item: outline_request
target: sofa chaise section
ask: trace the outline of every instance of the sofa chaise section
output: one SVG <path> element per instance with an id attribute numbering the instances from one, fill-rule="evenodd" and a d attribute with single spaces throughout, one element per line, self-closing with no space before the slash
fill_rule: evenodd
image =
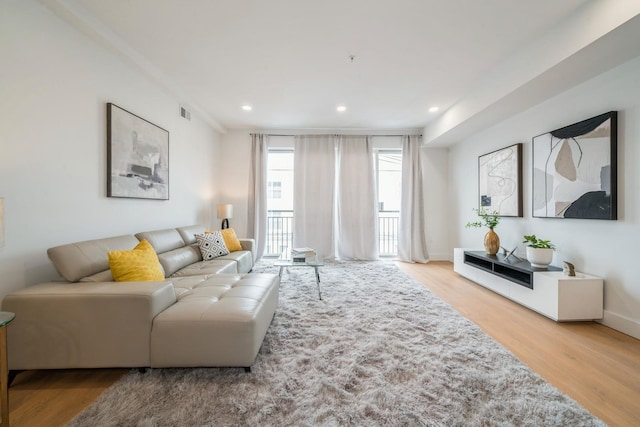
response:
<path id="1" fill-rule="evenodd" d="M 177 302 L 162 312 L 155 318 L 151 335 L 151 367 L 186 367 L 211 366 L 211 361 L 215 360 L 215 366 L 231 366 L 250 367 L 257 355 L 278 304 L 279 281 L 276 275 L 266 274 L 222 275 L 183 277 L 175 279 Z"/>

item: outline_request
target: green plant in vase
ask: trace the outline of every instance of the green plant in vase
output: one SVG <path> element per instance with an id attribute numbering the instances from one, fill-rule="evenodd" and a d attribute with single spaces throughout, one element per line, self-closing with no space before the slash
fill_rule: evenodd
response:
<path id="1" fill-rule="evenodd" d="M 527 258 L 533 268 L 547 268 L 552 261 L 553 257 L 553 253 L 555 246 L 550 240 L 538 239 L 536 235 L 532 234 L 533 235 L 524 235 L 523 243 L 527 244 L 526 250 Z"/>
<path id="2" fill-rule="evenodd" d="M 549 249 L 555 249 L 555 245 L 548 240 L 539 239 L 534 235 L 524 235 L 524 239 L 523 243 L 526 243 L 528 247 L 536 248 Z"/>
<path id="3" fill-rule="evenodd" d="M 484 238 L 484 242 L 485 252 L 490 255 L 495 255 L 498 251 L 500 247 L 500 241 L 499 236 L 495 233 L 494 228 L 499 224 L 500 220 L 499 213 L 496 211 L 488 212 L 482 209 L 474 209 L 474 210 L 480 218 L 480 220 L 472 222 L 468 222 L 465 226 L 467 228 L 479 228 L 483 226 L 488 227 L 489 229 Z"/>

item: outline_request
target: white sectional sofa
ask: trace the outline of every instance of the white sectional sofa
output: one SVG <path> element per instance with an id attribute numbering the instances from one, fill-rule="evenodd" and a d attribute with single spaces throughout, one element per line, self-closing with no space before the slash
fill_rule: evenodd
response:
<path id="1" fill-rule="evenodd" d="M 276 274 L 249 274 L 255 261 L 252 240 L 240 239 L 243 249 L 209 261 L 203 261 L 193 235 L 204 232 L 203 226 L 190 226 L 74 243 L 48 249 L 48 255 L 65 281 L 44 283 L 28 287 L 6 296 L 1 309 L 17 314 L 8 332 L 9 370 L 121 367 L 243 367 L 248 370 L 253 363 L 278 305 L 279 279 Z M 109 269 L 108 252 L 131 249 L 144 238 L 154 247 L 165 273 L 166 280 L 155 282 L 115 282 Z"/>

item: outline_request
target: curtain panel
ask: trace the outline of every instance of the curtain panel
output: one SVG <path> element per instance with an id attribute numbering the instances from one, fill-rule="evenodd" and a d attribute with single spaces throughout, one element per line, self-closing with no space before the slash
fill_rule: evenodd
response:
<path id="1" fill-rule="evenodd" d="M 379 258 L 378 238 L 378 216 L 374 161 L 373 144 L 369 136 L 348 136 L 338 136 L 337 208 L 337 256 L 341 259 L 364 260 L 374 260 Z"/>
<path id="2" fill-rule="evenodd" d="M 425 263 L 429 261 L 426 240 L 424 198 L 421 158 L 421 136 L 402 136 L 402 175 L 401 206 L 398 230 L 398 259 L 402 261 Z"/>
<path id="3" fill-rule="evenodd" d="M 336 136 L 331 135 L 295 136 L 294 161 L 294 224 L 293 243 L 294 247 L 311 247 L 315 249 L 318 255 L 322 259 L 335 257 L 334 245 L 335 177 L 335 166 L 336 162 L 335 147 Z"/>
<path id="4" fill-rule="evenodd" d="M 256 255 L 257 259 L 261 258 L 264 253 L 266 242 L 267 230 L 267 154 L 268 156 L 267 143 L 268 137 L 264 134 L 251 134 L 252 141 L 251 166 L 249 184 L 248 217 L 248 221 L 247 228 L 249 237 L 254 239 L 256 244 Z"/>

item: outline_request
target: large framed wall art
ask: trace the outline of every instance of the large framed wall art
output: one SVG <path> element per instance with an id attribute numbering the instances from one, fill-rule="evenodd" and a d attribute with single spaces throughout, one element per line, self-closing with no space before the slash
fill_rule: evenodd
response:
<path id="1" fill-rule="evenodd" d="M 113 104 L 107 103 L 107 197 L 114 197 L 154 199 L 169 200 L 169 132 L 152 123 Z"/>
<path id="2" fill-rule="evenodd" d="M 479 208 L 487 212 L 496 212 L 500 216 L 523 217 L 522 190 L 522 144 L 518 143 L 478 157 Z"/>
<path id="3" fill-rule="evenodd" d="M 533 217 L 596 219 L 617 220 L 617 111 L 612 111 L 538 136 L 533 138 Z"/>

